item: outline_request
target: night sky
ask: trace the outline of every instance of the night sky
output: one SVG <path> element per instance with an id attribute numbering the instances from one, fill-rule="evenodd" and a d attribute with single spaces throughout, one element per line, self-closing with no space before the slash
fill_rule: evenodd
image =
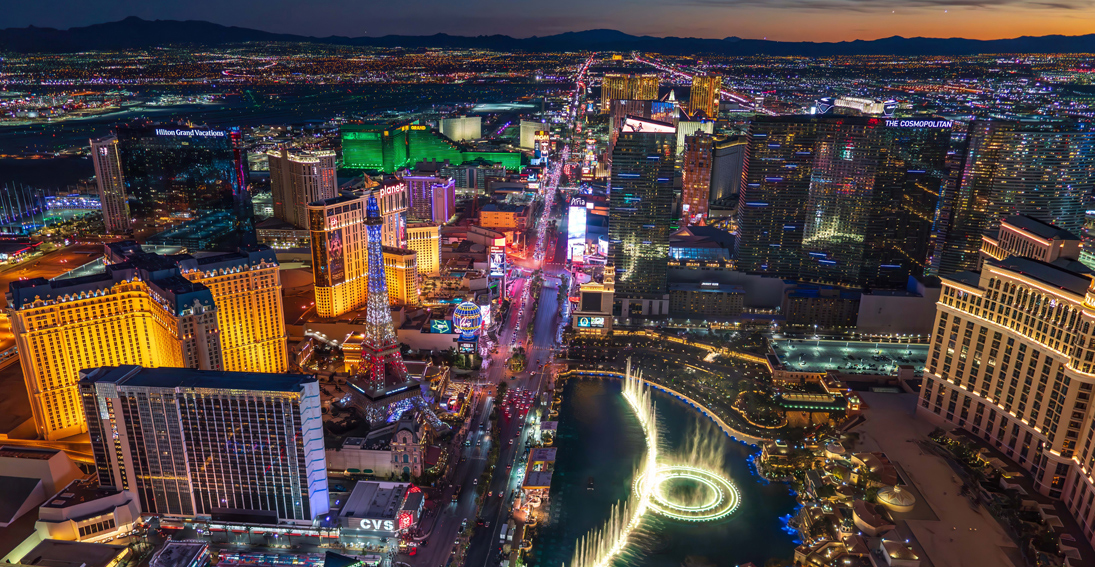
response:
<path id="1" fill-rule="evenodd" d="M 117 20 L 133 15 L 148 19 L 194 19 L 271 31 L 307 35 L 377 36 L 391 34 L 426 35 L 441 32 L 459 35 L 504 34 L 518 37 L 605 28 L 641 35 L 721 38 L 731 36 L 791 41 L 833 41 L 887 37 L 891 35 L 990 39 L 1034 35 L 1095 33 L 1095 2 L 1088 0 L 652 0 L 390 0 L 12 0 L 0 12 L 0 28 L 31 26 L 65 28 Z"/>

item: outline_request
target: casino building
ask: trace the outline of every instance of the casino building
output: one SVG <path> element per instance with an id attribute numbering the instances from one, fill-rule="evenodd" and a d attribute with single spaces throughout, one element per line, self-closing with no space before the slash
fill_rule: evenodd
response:
<path id="1" fill-rule="evenodd" d="M 1090 272 L 1074 261 L 1062 258 L 1050 263 L 1018 256 L 1009 256 L 1001 260 L 988 258 L 980 273 L 964 272 L 942 276 L 942 293 L 939 300 L 926 371 L 917 411 L 929 420 L 958 426 L 996 447 L 1032 475 L 1036 491 L 1063 501 L 1090 541 L 1095 542 L 1095 416 L 1092 406 L 1095 383 L 1095 289 Z"/>
<path id="2" fill-rule="evenodd" d="M 148 367 L 172 367 L 255 372 L 284 372 L 288 363 L 278 263 L 268 246 L 246 246 L 233 253 L 195 258 L 189 255 L 163 256 L 144 252 L 133 240 L 106 245 L 106 264 L 101 273 L 46 281 L 41 278 L 12 282 L 6 298 L 38 434 L 45 440 L 59 439 L 86 431 L 83 409 L 76 392 L 77 377 L 80 370 L 106 365 L 136 364 Z"/>

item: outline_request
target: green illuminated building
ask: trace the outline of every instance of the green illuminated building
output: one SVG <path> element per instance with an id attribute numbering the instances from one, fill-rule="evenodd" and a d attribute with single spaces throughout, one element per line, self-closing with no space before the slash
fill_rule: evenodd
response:
<path id="1" fill-rule="evenodd" d="M 341 131 L 343 150 L 343 168 L 377 170 L 392 174 L 401 168 L 412 167 L 420 161 L 448 161 L 453 164 L 460 164 L 480 158 L 503 164 L 508 169 L 515 170 L 520 168 L 522 155 L 517 152 L 475 151 L 465 150 L 438 132 L 416 122 L 411 123 L 382 125 L 372 124 L 351 124 L 342 126 Z"/>

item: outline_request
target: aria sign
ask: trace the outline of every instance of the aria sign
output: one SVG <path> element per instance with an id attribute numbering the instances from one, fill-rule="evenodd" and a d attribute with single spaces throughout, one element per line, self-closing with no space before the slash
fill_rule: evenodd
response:
<path id="1" fill-rule="evenodd" d="M 164 129 L 157 128 L 154 133 L 158 136 L 169 136 L 192 137 L 226 137 L 226 131 L 202 130 L 193 129 L 189 130 L 176 129 L 178 130 Z"/>

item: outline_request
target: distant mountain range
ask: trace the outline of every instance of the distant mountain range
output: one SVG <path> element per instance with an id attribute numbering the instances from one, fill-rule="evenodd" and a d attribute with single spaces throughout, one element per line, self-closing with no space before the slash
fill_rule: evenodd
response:
<path id="1" fill-rule="evenodd" d="M 499 35 L 467 37 L 444 34 L 413 36 L 345 37 L 341 36 L 315 37 L 274 33 L 201 21 L 149 20 L 131 17 L 120 21 L 61 30 L 35 27 L 0 29 L 0 51 L 28 53 L 38 52 L 55 53 L 152 47 L 170 45 L 212 46 L 244 42 L 300 42 L 360 46 L 418 48 L 476 48 L 513 51 L 622 51 L 639 50 L 669 54 L 770 55 L 779 56 L 899 55 L 972 55 L 986 53 L 1095 53 L 1095 34 L 1076 36 L 1058 35 L 991 40 L 976 40 L 957 38 L 906 38 L 897 36 L 875 40 L 825 43 L 807 42 L 784 42 L 730 37 L 723 39 L 635 36 L 614 30 L 601 29 L 539 37 L 521 38 Z"/>

